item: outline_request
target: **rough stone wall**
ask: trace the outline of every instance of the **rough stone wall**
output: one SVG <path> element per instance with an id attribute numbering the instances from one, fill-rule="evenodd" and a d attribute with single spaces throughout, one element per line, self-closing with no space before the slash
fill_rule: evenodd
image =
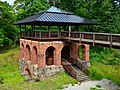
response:
<path id="1" fill-rule="evenodd" d="M 54 66 L 56 65 L 49 66 L 45 68 L 39 68 L 37 64 L 34 65 L 29 62 L 31 61 L 25 61 L 24 59 L 20 59 L 20 65 L 21 75 L 23 75 L 27 78 L 32 78 L 41 79 L 39 80 L 49 77 L 58 73 L 64 72 L 65 71 L 63 67 L 61 66 Z M 25 70 L 29 70 L 29 74 L 28 76 L 28 72 Z"/>

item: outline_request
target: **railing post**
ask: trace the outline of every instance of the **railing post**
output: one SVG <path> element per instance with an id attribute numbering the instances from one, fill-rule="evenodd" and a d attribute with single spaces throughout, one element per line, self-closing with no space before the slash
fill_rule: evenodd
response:
<path id="1" fill-rule="evenodd" d="M 112 40 L 113 41 L 112 39 L 112 35 L 110 35 L 110 48 L 112 48 L 112 42 L 113 44 Z"/>
<path id="2" fill-rule="evenodd" d="M 70 42 L 71 30 L 71 26 L 69 26 L 69 42 Z"/>
<path id="3" fill-rule="evenodd" d="M 80 33 L 80 44 L 81 42 L 81 31 Z"/>
<path id="4" fill-rule="evenodd" d="M 110 36 L 108 36 L 108 43 L 110 40 Z"/>
<path id="5" fill-rule="evenodd" d="M 95 34 L 93 34 L 93 47 L 95 44 Z"/>
<path id="6" fill-rule="evenodd" d="M 82 39 L 84 39 L 84 34 L 82 34 Z"/>

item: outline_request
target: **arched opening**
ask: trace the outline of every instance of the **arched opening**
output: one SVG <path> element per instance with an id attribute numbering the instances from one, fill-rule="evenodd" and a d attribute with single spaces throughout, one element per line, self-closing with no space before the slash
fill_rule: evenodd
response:
<path id="1" fill-rule="evenodd" d="M 34 45 L 32 52 L 32 62 L 33 64 L 37 64 L 37 58 L 38 60 L 37 55 L 37 49 Z"/>
<path id="2" fill-rule="evenodd" d="M 21 58 L 24 58 L 24 44 L 22 42 L 21 47 L 21 53 L 20 51 Z"/>
<path id="3" fill-rule="evenodd" d="M 80 60 L 84 60 L 85 58 L 85 52 L 86 50 L 85 45 L 81 45 L 79 48 L 79 56 Z"/>
<path id="4" fill-rule="evenodd" d="M 24 74 L 26 78 L 32 78 L 32 75 L 29 69 L 27 67 L 24 71 Z"/>
<path id="5" fill-rule="evenodd" d="M 55 57 L 54 59 L 55 55 L 55 48 L 51 46 L 52 47 L 48 47 L 46 51 L 46 64 L 49 65 L 53 65 L 54 63 L 54 61 Z"/>
<path id="6" fill-rule="evenodd" d="M 61 52 L 61 58 L 64 59 L 68 60 L 70 63 L 70 46 L 64 46 Z"/>
<path id="7" fill-rule="evenodd" d="M 26 45 L 26 58 L 27 60 L 31 60 L 31 56 L 30 47 L 29 45 Z"/>

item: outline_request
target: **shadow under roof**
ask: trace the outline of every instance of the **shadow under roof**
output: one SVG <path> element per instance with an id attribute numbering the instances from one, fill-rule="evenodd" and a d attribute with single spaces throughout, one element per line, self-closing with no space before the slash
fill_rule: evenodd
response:
<path id="1" fill-rule="evenodd" d="M 64 11 L 64 10 L 59 9 L 53 6 L 47 10 L 40 13 L 38 13 L 34 15 L 27 17 L 26 18 L 15 23 L 13 24 L 16 25 L 58 25 L 56 26 L 63 25 L 93 25 L 98 24 L 92 21 L 79 16 L 72 14 L 74 13 Z"/>

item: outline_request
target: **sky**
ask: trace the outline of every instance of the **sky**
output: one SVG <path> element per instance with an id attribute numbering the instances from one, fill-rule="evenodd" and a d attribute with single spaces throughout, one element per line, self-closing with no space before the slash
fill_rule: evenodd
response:
<path id="1" fill-rule="evenodd" d="M 7 1 L 11 6 L 13 4 L 15 0 L 0 0 L 3 1 Z"/>

